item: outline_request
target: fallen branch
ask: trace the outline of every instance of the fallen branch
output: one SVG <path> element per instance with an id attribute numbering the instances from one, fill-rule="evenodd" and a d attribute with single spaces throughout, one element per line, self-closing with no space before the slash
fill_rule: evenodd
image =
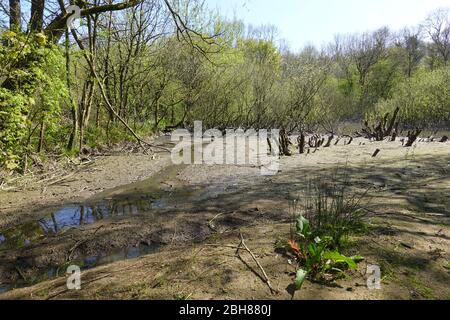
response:
<path id="1" fill-rule="evenodd" d="M 234 245 L 228 245 L 212 244 L 204 244 L 203 246 L 207 247 L 218 248 L 224 248 L 235 249 L 235 250 L 239 249 L 239 247 Z"/>
<path id="2" fill-rule="evenodd" d="M 91 236 L 85 239 L 79 240 L 69 251 L 69 253 L 67 257 L 67 262 L 69 262 L 72 260 L 72 256 L 76 249 L 82 245 L 83 244 L 90 240 L 92 237 L 96 235 L 98 231 L 104 227 L 104 225 L 102 225 L 98 227 Z"/>
<path id="3" fill-rule="evenodd" d="M 277 294 L 280 292 L 279 291 L 273 288 L 269 279 L 264 269 L 259 262 L 256 257 L 253 253 L 247 246 L 244 239 L 242 234 L 240 234 L 240 237 L 241 241 L 236 252 L 236 255 L 240 257 L 242 259 L 239 254 L 239 250 L 243 249 L 249 253 L 263 274 L 264 276 L 264 280 L 267 285 L 271 291 L 272 294 Z"/>
<path id="4" fill-rule="evenodd" d="M 55 181 L 51 182 L 51 183 L 47 185 L 50 186 L 51 186 L 63 181 L 73 176 L 79 172 L 78 171 L 74 172 L 73 172 L 64 176 L 60 178 Z"/>
<path id="5" fill-rule="evenodd" d="M 208 227 L 214 231 L 216 231 L 216 229 L 214 225 L 213 224 L 214 221 L 218 218 L 224 214 L 225 213 L 219 213 L 221 214 L 217 214 L 214 218 L 209 221 L 207 225 L 208 225 Z"/>

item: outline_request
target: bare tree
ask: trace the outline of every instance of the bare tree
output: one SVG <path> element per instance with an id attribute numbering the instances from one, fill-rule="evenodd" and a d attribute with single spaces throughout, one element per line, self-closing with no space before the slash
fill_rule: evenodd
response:
<path id="1" fill-rule="evenodd" d="M 313 110 L 314 103 L 314 99 L 323 85 L 324 82 L 330 69 L 330 61 L 311 47 L 306 47 L 300 55 L 295 55 L 291 54 L 284 57 L 283 77 L 286 83 L 282 85 L 285 86 L 288 99 L 285 103 L 286 107 L 283 113 L 276 116 L 283 122 L 278 124 L 285 128 L 288 134 L 298 131 L 303 132 L 307 130 L 306 125 L 306 120 Z"/>
<path id="2" fill-rule="evenodd" d="M 386 54 L 386 50 L 389 42 L 390 32 L 388 28 L 382 28 L 372 33 L 366 33 L 354 36 L 351 40 L 350 47 L 350 54 L 355 64 L 359 74 L 359 84 L 364 88 L 367 82 L 367 78 L 371 70 Z"/>
<path id="3" fill-rule="evenodd" d="M 425 23 L 425 31 L 432 41 L 431 49 L 432 53 L 438 55 L 444 64 L 447 65 L 450 60 L 450 9 L 439 9 L 428 17 Z"/>
<path id="4" fill-rule="evenodd" d="M 414 72 L 418 67 L 425 56 L 425 46 L 421 38 L 421 33 L 420 29 L 416 28 L 405 28 L 400 34 L 396 43 L 397 47 L 401 48 L 401 64 L 405 75 L 410 79 Z"/>

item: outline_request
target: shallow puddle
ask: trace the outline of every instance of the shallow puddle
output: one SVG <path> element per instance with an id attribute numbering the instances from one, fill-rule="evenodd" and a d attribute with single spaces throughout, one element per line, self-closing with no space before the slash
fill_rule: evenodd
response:
<path id="1" fill-rule="evenodd" d="M 144 197 L 136 200 L 114 200 L 104 201 L 96 205 L 72 205 L 61 208 L 37 221 L 29 222 L 4 231 L 0 232 L 0 250 L 11 249 L 19 249 L 30 245 L 38 240 L 50 235 L 54 235 L 71 228 L 89 225 L 107 219 L 119 217 L 127 217 L 144 213 L 154 209 L 164 209 L 164 202 L 160 200 L 155 200 Z"/>
<path id="2" fill-rule="evenodd" d="M 101 221 L 122 218 L 159 213 L 163 214 L 169 211 L 182 209 L 188 210 L 210 199 L 215 199 L 228 190 L 221 184 L 204 186 L 192 185 L 187 186 L 176 177 L 181 167 L 171 166 L 150 179 L 106 191 L 91 199 L 89 204 L 78 204 L 68 205 L 43 215 L 39 220 L 24 223 L 6 230 L 0 230 L 0 251 L 5 252 L 19 250 L 29 247 L 33 250 L 33 245 L 37 246 L 46 239 L 50 237 L 58 237 L 71 229 L 91 225 Z M 0 293 L 6 292 L 14 288 L 26 287 L 46 280 L 65 275 L 67 265 L 78 265 L 83 270 L 123 260 L 132 259 L 157 252 L 161 248 L 157 245 L 142 245 L 103 252 L 95 256 L 84 256 L 67 264 L 49 268 L 26 279 L 9 284 L 0 284 Z M 171 219 L 169 215 L 166 219 Z"/>
<path id="3" fill-rule="evenodd" d="M 11 287 L 7 285 L 0 284 L 0 294 L 4 293 L 12 289 L 11 288 Z"/>
<path id="4" fill-rule="evenodd" d="M 191 207 L 197 203 L 216 198 L 227 190 L 223 185 L 210 185 L 206 187 L 196 186 L 180 186 L 181 184 L 178 180 L 175 185 L 170 184 L 170 188 L 166 189 L 169 184 L 162 181 L 176 175 L 178 167 L 171 167 L 158 175 L 159 177 L 146 180 L 130 185 L 117 188 L 101 194 L 101 199 L 96 198 L 92 199 L 92 204 L 78 204 L 70 205 L 60 208 L 38 220 L 24 223 L 6 230 L 0 230 L 0 251 L 4 250 L 19 249 L 29 246 L 49 236 L 55 236 L 69 229 L 90 225 L 105 220 L 116 218 L 124 218 L 139 215 L 148 214 L 169 209 L 178 209 Z"/>
<path id="5" fill-rule="evenodd" d="M 29 246 L 42 240 L 49 236 L 56 235 L 70 229 L 93 224 L 106 219 L 125 217 L 148 213 L 156 209 L 165 209 L 165 201 L 152 199 L 146 196 L 142 196 L 134 199 L 116 200 L 105 200 L 98 204 L 94 205 L 71 205 L 61 208 L 37 221 L 28 222 L 7 230 L 0 232 L 0 251 L 19 249 Z M 84 257 L 70 262 L 70 265 L 77 265 L 83 270 L 123 260 L 132 259 L 158 251 L 159 245 L 140 245 L 136 247 L 123 248 L 103 253 L 97 255 Z M 56 267 L 52 267 L 43 272 L 34 275 L 25 281 L 21 280 L 11 284 L 0 284 L 0 294 L 11 290 L 15 288 L 25 287 L 50 279 L 66 274 L 65 273 L 67 265 Z"/>
<path id="6" fill-rule="evenodd" d="M 120 261 L 133 259 L 157 252 L 160 248 L 157 244 L 149 246 L 147 245 L 140 245 L 136 247 L 131 247 L 112 251 L 108 253 L 103 253 L 99 255 L 85 257 L 72 261 L 66 265 L 50 268 L 44 272 L 35 275 L 25 281 L 24 280 L 20 280 L 12 284 L 0 284 L 0 294 L 7 292 L 11 290 L 26 287 L 44 281 L 62 276 L 65 276 L 68 265 L 74 265 L 79 267 L 83 271 L 96 267 Z"/>

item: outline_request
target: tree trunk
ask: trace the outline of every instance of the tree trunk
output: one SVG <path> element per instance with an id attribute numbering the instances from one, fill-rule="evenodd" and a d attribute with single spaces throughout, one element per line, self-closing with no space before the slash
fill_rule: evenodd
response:
<path id="1" fill-rule="evenodd" d="M 71 132 L 67 148 L 69 151 L 73 151 L 75 147 L 75 142 L 77 137 L 78 131 L 78 126 L 79 126 L 78 122 L 78 118 L 77 113 L 78 113 L 76 104 L 74 103 L 72 103 L 72 128 L 72 132 Z"/>
<path id="2" fill-rule="evenodd" d="M 31 14 L 30 25 L 31 31 L 37 32 L 41 32 L 43 27 L 44 11 L 45 4 L 45 0 L 31 0 Z"/>
<path id="3" fill-rule="evenodd" d="M 288 156 L 292 156 L 292 155 L 289 149 L 290 142 L 289 137 L 284 129 L 283 128 L 280 132 L 279 145 L 280 151 L 280 155 Z"/>
<path id="4" fill-rule="evenodd" d="M 324 144 L 324 148 L 329 148 L 331 145 L 333 138 L 334 140 L 334 135 L 330 135 L 332 136 L 329 136 L 327 141 L 325 145 Z"/>
<path id="5" fill-rule="evenodd" d="M 78 109 L 77 104 L 74 99 L 71 92 L 71 86 L 70 63 L 70 53 L 69 48 L 70 44 L 69 39 L 69 34 L 67 30 L 66 31 L 65 51 L 66 59 L 66 80 L 67 88 L 69 93 L 69 97 L 71 105 L 72 123 L 72 130 L 69 139 L 67 147 L 68 151 L 73 151 L 75 147 L 75 143 L 77 138 L 78 128 Z"/>
<path id="6" fill-rule="evenodd" d="M 388 127 L 384 134 L 384 136 L 391 136 L 392 134 L 392 132 L 395 128 L 397 122 L 396 122 L 400 109 L 398 106 L 395 111 Z"/>
<path id="7" fill-rule="evenodd" d="M 298 139 L 299 148 L 299 152 L 300 154 L 304 154 L 305 150 L 306 140 L 306 138 L 303 132 L 302 132 Z"/>
<path id="8" fill-rule="evenodd" d="M 21 1 L 19 0 L 9 0 L 10 10 L 9 8 L 10 14 L 10 29 L 11 31 L 20 32 L 21 30 Z"/>
<path id="9" fill-rule="evenodd" d="M 45 122 L 43 117 L 41 124 L 40 131 L 40 135 L 38 148 L 37 152 L 40 153 L 42 152 L 45 136 Z"/>

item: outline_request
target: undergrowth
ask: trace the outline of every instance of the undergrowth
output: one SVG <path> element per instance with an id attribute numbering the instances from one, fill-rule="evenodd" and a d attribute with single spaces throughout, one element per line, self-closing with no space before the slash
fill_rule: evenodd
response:
<path id="1" fill-rule="evenodd" d="M 349 191 L 350 181 L 348 174 L 341 175 L 337 173 L 331 180 L 316 179 L 309 181 L 303 195 L 291 203 L 292 223 L 290 238 L 286 245 L 287 252 L 296 260 L 296 277 L 294 282 L 295 290 L 300 290 L 306 278 L 313 281 L 330 282 L 347 276 L 348 271 L 357 269 L 357 264 L 365 259 L 359 255 L 348 257 L 341 253 L 344 248 L 350 235 L 361 232 L 364 228 L 363 219 L 365 213 L 362 209 L 362 203 L 367 197 L 368 190 L 362 193 L 353 193 Z"/>

